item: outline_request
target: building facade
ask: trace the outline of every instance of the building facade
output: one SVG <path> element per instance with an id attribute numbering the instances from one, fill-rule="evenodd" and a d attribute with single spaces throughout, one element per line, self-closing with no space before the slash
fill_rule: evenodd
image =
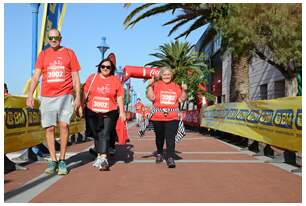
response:
<path id="1" fill-rule="evenodd" d="M 221 55 L 221 48 L 222 38 L 212 27 L 208 27 L 196 44 L 195 49 L 198 52 L 204 52 L 205 57 L 204 60 L 209 67 L 215 70 L 209 79 L 209 83 L 208 87 L 210 92 L 216 97 L 215 103 L 223 103 L 230 102 L 232 70 L 232 58 L 230 52 L 226 51 Z M 242 84 L 246 88 L 240 88 L 239 91 L 244 91 L 248 94 L 246 100 L 273 99 L 288 96 L 288 93 L 285 78 L 276 68 L 256 56 L 251 58 L 247 67 L 249 68 L 239 74 L 235 74 L 235 78 L 238 82 L 242 78 L 248 78 L 248 84 Z"/>

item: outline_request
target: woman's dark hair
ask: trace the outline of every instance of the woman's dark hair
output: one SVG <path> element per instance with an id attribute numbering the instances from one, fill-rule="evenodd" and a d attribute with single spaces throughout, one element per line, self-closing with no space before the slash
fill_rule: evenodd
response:
<path id="1" fill-rule="evenodd" d="M 98 67 L 98 71 L 96 72 L 101 73 L 101 69 L 100 68 L 103 63 L 107 61 L 110 62 L 111 66 L 111 68 L 110 75 L 114 75 L 116 68 L 116 67 L 110 59 L 107 58 L 102 60 L 101 61 L 96 67 Z"/>

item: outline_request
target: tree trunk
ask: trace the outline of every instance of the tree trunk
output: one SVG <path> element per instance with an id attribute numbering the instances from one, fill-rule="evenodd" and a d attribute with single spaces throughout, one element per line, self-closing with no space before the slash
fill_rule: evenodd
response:
<path id="1" fill-rule="evenodd" d="M 237 57 L 233 57 L 232 55 L 231 75 L 230 86 L 230 102 L 240 102 L 245 101 L 249 99 L 249 56 L 245 54 L 244 55 Z"/>
<path id="2" fill-rule="evenodd" d="M 298 84 L 297 79 L 298 78 L 294 77 L 293 78 L 289 80 L 285 79 L 286 85 L 286 96 L 297 96 L 298 94 Z"/>

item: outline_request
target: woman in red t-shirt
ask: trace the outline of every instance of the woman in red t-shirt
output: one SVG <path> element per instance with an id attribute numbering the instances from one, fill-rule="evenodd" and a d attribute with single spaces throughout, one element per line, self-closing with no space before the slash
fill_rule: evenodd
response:
<path id="1" fill-rule="evenodd" d="M 114 64 L 108 59 L 104 59 L 97 65 L 98 69 L 98 74 L 91 74 L 86 81 L 83 90 L 84 97 L 88 96 L 86 100 L 87 104 L 86 109 L 88 124 L 92 131 L 95 139 L 95 150 L 98 154 L 96 160 L 93 165 L 100 170 L 109 170 L 109 165 L 107 159 L 110 137 L 111 133 L 114 129 L 116 122 L 118 114 L 118 106 L 119 108 L 119 117 L 125 121 L 126 119 L 123 100 L 124 96 L 124 90 L 122 85 L 120 81 L 114 76 L 114 72 L 116 68 Z"/>
<path id="2" fill-rule="evenodd" d="M 182 87 L 172 81 L 173 75 L 172 69 L 168 68 L 161 68 L 159 75 L 160 80 L 154 83 L 154 77 L 150 80 L 147 89 L 147 98 L 153 102 L 153 107 L 164 110 L 162 111 L 154 113 L 151 119 L 152 120 L 156 137 L 156 146 L 157 148 L 156 163 L 161 163 L 163 160 L 163 149 L 164 141 L 166 138 L 167 158 L 167 164 L 170 169 L 175 167 L 174 157 L 175 147 L 175 136 L 177 132 L 178 128 L 179 120 L 179 103 L 185 101 L 186 97 L 186 92 L 187 86 L 182 83 Z"/>

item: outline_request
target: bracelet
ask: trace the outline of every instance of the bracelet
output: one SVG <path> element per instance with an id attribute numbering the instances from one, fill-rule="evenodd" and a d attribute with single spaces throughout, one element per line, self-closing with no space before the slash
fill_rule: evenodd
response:
<path id="1" fill-rule="evenodd" d="M 150 87 L 152 87 L 152 84 L 150 84 L 145 88 L 148 89 Z"/>

